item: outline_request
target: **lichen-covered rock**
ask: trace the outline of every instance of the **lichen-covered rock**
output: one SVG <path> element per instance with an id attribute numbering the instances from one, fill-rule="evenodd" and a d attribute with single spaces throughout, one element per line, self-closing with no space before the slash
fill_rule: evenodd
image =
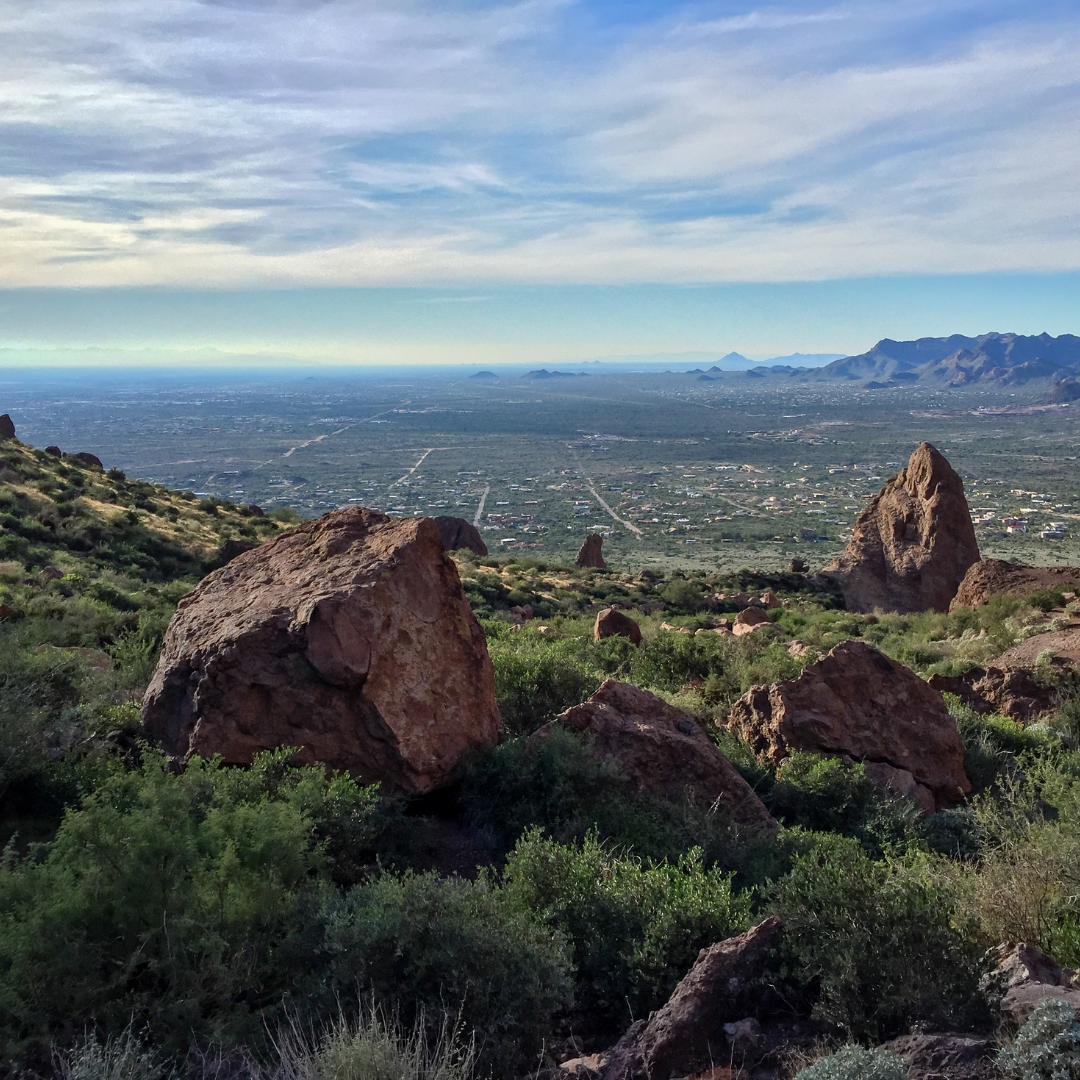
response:
<path id="1" fill-rule="evenodd" d="M 885 484 L 860 515 L 844 553 L 824 569 L 824 575 L 838 583 L 849 611 L 870 612 L 876 608 L 904 613 L 947 610 L 968 569 L 981 557 L 961 479 L 937 448 L 923 441 L 911 456 L 908 466 Z"/>
<path id="2" fill-rule="evenodd" d="M 726 1028 L 753 1017 L 763 993 L 760 981 L 769 953 L 779 942 L 783 925 L 775 915 L 744 933 L 701 950 L 693 967 L 674 990 L 666 1003 L 648 1019 L 635 1022 L 612 1049 L 599 1080 L 666 1080 L 706 1068 L 731 1056 Z"/>
<path id="3" fill-rule="evenodd" d="M 594 640 L 599 641 L 610 636 L 620 636 L 628 638 L 634 645 L 641 645 L 643 638 L 640 627 L 636 620 L 614 608 L 608 608 L 603 609 L 598 613 L 594 627 Z"/>
<path id="4" fill-rule="evenodd" d="M 591 533 L 586 537 L 577 554 L 575 562 L 578 567 L 588 568 L 605 569 L 606 565 L 602 552 L 603 538 L 599 533 Z"/>
<path id="5" fill-rule="evenodd" d="M 482 538 L 478 529 L 472 524 L 464 519 L 450 516 L 439 516 L 434 519 L 446 551 L 466 549 L 480 556 L 488 555 L 488 549 Z"/>
<path id="6" fill-rule="evenodd" d="M 432 519 L 399 519 L 363 508 L 349 508 L 304 524 L 239 556 L 206 577 L 181 603 L 167 630 L 156 670 L 143 702 L 143 721 L 147 732 L 177 759 L 218 754 L 228 763 L 248 764 L 258 752 L 281 746 L 299 747 L 298 761 L 320 762 L 370 783 L 380 781 L 409 792 L 431 791 L 451 779 L 465 753 L 495 742 L 499 727 L 492 666 L 482 631 L 472 613 Z"/>
<path id="7" fill-rule="evenodd" d="M 798 679 L 752 688 L 735 704 L 728 722 L 759 756 L 777 765 L 796 749 L 889 767 L 886 784 L 895 791 L 894 783 L 910 787 L 904 777 L 895 774 L 906 772 L 923 791 L 907 791 L 926 812 L 955 806 L 971 788 L 963 769 L 964 748 L 955 722 L 939 693 L 912 671 L 861 641 L 843 641 L 818 662 L 805 668 Z"/>
<path id="8" fill-rule="evenodd" d="M 734 824 L 752 830 L 768 828 L 776 824 L 760 800 L 728 759 L 689 715 L 656 695 L 632 685 L 609 679 L 585 702 L 570 708 L 535 733 L 533 739 L 543 739 L 560 726 L 578 734 L 602 760 L 614 762 L 634 789 L 680 804 L 687 796 L 703 806 L 718 804 Z"/>
<path id="9" fill-rule="evenodd" d="M 997 559 L 984 558 L 971 565 L 959 585 L 950 605 L 951 612 L 961 608 L 978 608 L 997 595 L 1023 597 L 1038 590 L 1053 589 L 1080 591 L 1080 567 L 1033 567 Z"/>

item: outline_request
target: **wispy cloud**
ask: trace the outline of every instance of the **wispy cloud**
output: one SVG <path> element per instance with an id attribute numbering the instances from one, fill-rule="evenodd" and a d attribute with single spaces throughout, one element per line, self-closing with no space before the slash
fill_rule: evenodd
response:
<path id="1" fill-rule="evenodd" d="M 517 2 L 185 0 L 0 0 L 0 284 L 398 284 L 446 282 L 784 280 L 898 272 L 1074 268 L 1080 265 L 1080 127 L 1080 11 L 1049 1 L 1035 13 L 1017 0 L 753 4 L 742 1 L 655 5 L 655 16 L 613 21 L 600 3 L 539 0 Z"/>

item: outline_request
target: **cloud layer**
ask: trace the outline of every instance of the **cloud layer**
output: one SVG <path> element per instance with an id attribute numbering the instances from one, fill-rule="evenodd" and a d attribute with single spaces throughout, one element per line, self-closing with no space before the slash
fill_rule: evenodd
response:
<path id="1" fill-rule="evenodd" d="M 624 3 L 551 0 L 476 3 L 376 0 L 0 0 L 0 285 L 125 285 L 444 284 L 479 282 L 778 281 L 896 273 L 1074 269 L 1080 266 L 1080 125 L 1080 12 L 1050 0 L 1036 7 L 1013 0 L 822 3 Z"/>

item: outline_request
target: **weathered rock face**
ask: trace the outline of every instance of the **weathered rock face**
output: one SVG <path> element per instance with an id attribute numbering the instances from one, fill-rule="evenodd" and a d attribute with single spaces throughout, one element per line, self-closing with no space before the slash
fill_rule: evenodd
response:
<path id="1" fill-rule="evenodd" d="M 1004 993 L 999 1007 L 1003 1015 L 1017 1024 L 1022 1024 L 1040 1001 L 1049 997 L 1063 1000 L 1080 1014 L 1080 977 L 1070 969 L 1063 969 L 1048 956 L 1032 946 L 1022 943 L 1004 943 L 991 951 L 997 965 L 988 980 L 990 987 Z"/>
<path id="2" fill-rule="evenodd" d="M 703 1069 L 730 1056 L 728 1033 L 723 1029 L 752 1018 L 763 990 L 759 983 L 770 951 L 778 944 L 783 929 L 780 920 L 774 915 L 745 933 L 702 949 L 689 973 L 680 982 L 665 1005 L 645 1021 L 639 1021 L 632 1025 L 612 1050 L 600 1076 L 602 1080 L 667 1080 Z"/>
<path id="3" fill-rule="evenodd" d="M 639 624 L 632 618 L 614 608 L 607 608 L 600 611 L 597 616 L 594 628 L 594 640 L 598 641 L 611 636 L 622 636 L 628 638 L 634 645 L 640 645 L 643 639 Z"/>
<path id="4" fill-rule="evenodd" d="M 981 559 L 969 568 L 958 588 L 950 605 L 951 612 L 961 608 L 975 608 L 984 604 L 994 596 L 1003 594 L 1022 597 L 1038 590 L 1057 588 L 1080 592 L 1080 567 L 1032 567 L 995 559 Z"/>
<path id="5" fill-rule="evenodd" d="M 580 548 L 575 561 L 577 566 L 601 569 L 606 569 L 606 564 L 602 553 L 603 537 L 597 533 L 591 533 L 586 538 Z"/>
<path id="6" fill-rule="evenodd" d="M 987 1080 L 998 1075 L 994 1060 L 996 1046 L 987 1038 L 969 1034 L 947 1033 L 934 1034 L 912 1033 L 884 1043 L 884 1048 L 895 1053 L 903 1059 L 911 1080 Z"/>
<path id="7" fill-rule="evenodd" d="M 818 662 L 806 668 L 798 679 L 753 688 L 734 705 L 729 722 L 759 756 L 778 764 L 794 749 L 847 758 L 878 767 L 876 778 L 899 793 L 904 789 L 926 812 L 955 806 L 971 788 L 963 769 L 964 750 L 958 730 L 940 694 L 910 670 L 861 641 L 844 641 Z M 907 773 L 922 791 L 912 789 L 907 778 L 893 773 Z"/>
<path id="8" fill-rule="evenodd" d="M 765 611 L 760 607 L 752 606 L 741 611 L 735 618 L 732 627 L 732 633 L 736 636 L 741 636 L 755 631 L 760 627 L 771 623 Z"/>
<path id="9" fill-rule="evenodd" d="M 231 561 L 240 555 L 259 546 L 258 541 L 241 538 L 231 538 L 224 541 L 219 554 L 219 559 L 223 564 Z"/>
<path id="10" fill-rule="evenodd" d="M 535 733 L 534 738 L 543 739 L 560 725 L 579 734 L 601 759 L 613 761 L 634 788 L 651 795 L 679 803 L 688 795 L 703 806 L 718 803 L 734 824 L 753 830 L 771 827 L 776 823 L 741 775 L 688 714 L 674 707 L 657 696 L 635 686 L 609 679 L 585 702 L 567 710 Z"/>
<path id="11" fill-rule="evenodd" d="M 929 685 L 940 692 L 956 694 L 965 705 L 981 713 L 999 713 L 1019 721 L 1025 722 L 1052 711 L 1056 706 L 1054 689 L 1036 684 L 1028 668 L 1002 668 L 996 665 L 987 668 L 975 667 L 962 676 L 933 675 L 928 681 Z"/>
<path id="12" fill-rule="evenodd" d="M 1002 653 L 995 661 L 995 665 L 1008 669 L 1034 666 L 1041 655 L 1048 654 L 1055 666 L 1070 667 L 1080 666 L 1080 626 L 1034 635 Z"/>
<path id="13" fill-rule="evenodd" d="M 907 467 L 889 481 L 860 515 L 844 553 L 825 568 L 824 574 L 838 583 L 849 611 L 869 612 L 877 608 L 904 613 L 928 610 L 946 611 L 967 571 L 979 558 L 979 550 L 961 480 L 941 453 L 925 441 L 913 453 Z"/>
<path id="14" fill-rule="evenodd" d="M 0 440 L 5 440 L 14 439 L 16 435 L 15 427 L 10 415 L 5 413 L 0 416 Z"/>
<path id="15" fill-rule="evenodd" d="M 229 763 L 248 764 L 259 751 L 285 745 L 300 747 L 298 759 L 346 771 L 366 782 L 382 781 L 409 792 L 427 792 L 450 779 L 465 752 L 495 742 L 499 727 L 493 672 L 482 631 L 471 612 L 456 572 L 431 519 L 396 519 L 365 508 L 351 508 L 308 522 L 242 555 L 208 576 L 181 602 L 168 628 L 157 667 L 143 702 L 143 721 L 148 733 L 176 757 L 220 755 Z"/>
<path id="16" fill-rule="evenodd" d="M 482 538 L 478 529 L 472 524 L 464 519 L 450 516 L 439 516 L 434 519 L 444 546 L 447 551 L 466 549 L 482 556 L 488 555 L 488 549 Z"/>

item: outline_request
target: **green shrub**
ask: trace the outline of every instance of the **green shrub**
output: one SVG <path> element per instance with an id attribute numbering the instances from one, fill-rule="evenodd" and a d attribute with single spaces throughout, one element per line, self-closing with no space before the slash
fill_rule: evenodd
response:
<path id="1" fill-rule="evenodd" d="M 1066 603 L 1062 589 L 1048 588 L 1031 592 L 1025 599 L 1028 605 L 1042 612 L 1048 612 L 1055 608 L 1063 608 Z"/>
<path id="2" fill-rule="evenodd" d="M 1080 1076 L 1080 1023 L 1074 1010 L 1066 1002 L 1048 997 L 1039 1003 L 1021 1028 L 1012 1044 L 1002 1049 L 997 1058 L 998 1068 L 1002 1074 L 1015 1080 L 1077 1080 Z"/>
<path id="3" fill-rule="evenodd" d="M 630 1020 L 660 1006 L 692 965 L 699 949 L 744 930 L 749 920 L 749 898 L 733 893 L 730 875 L 704 866 L 699 851 L 690 851 L 675 863 L 648 864 L 617 853 L 589 836 L 579 845 L 561 845 L 532 830 L 520 841 L 506 862 L 503 887 L 506 903 L 565 935 L 572 944 L 576 979 L 577 1006 L 614 1033 Z"/>
<path id="4" fill-rule="evenodd" d="M 844 1031 L 849 1037 L 878 1042 L 907 1031 L 917 1022 L 944 1025 L 937 1030 L 966 1029 L 984 1019 L 985 1005 L 977 991 L 983 952 L 970 927 L 952 925 L 957 903 L 951 894 L 920 867 L 894 861 L 874 863 L 852 839 L 824 835 L 767 894 L 772 909 L 784 919 L 793 993 L 801 991 L 813 1004 L 814 1015 Z"/>
<path id="5" fill-rule="evenodd" d="M 869 1049 L 856 1045 L 850 1045 L 800 1070 L 794 1080 L 907 1080 L 909 1074 L 903 1059 L 893 1052 L 883 1048 Z"/>
<path id="6" fill-rule="evenodd" d="M 555 1012 L 571 1003 L 569 951 L 558 931 L 537 925 L 530 913 L 507 903 L 486 877 L 473 881 L 409 873 L 399 876 L 384 874 L 352 889 L 343 900 L 331 903 L 323 913 L 324 935 L 321 945 L 332 978 L 324 984 L 334 995 L 325 1004 L 372 995 L 412 1025 L 422 1014 L 436 1031 L 455 1020 L 481 1034 L 480 1059 L 498 1075 L 517 1075 L 532 1062 Z"/>
<path id="7" fill-rule="evenodd" d="M 580 659 L 575 642 L 563 640 L 550 641 L 533 633 L 521 633 L 489 642 L 489 649 L 494 667 L 497 698 L 505 730 L 512 735 L 529 734 L 565 709 L 586 699 L 597 689 L 601 679 Z"/>

